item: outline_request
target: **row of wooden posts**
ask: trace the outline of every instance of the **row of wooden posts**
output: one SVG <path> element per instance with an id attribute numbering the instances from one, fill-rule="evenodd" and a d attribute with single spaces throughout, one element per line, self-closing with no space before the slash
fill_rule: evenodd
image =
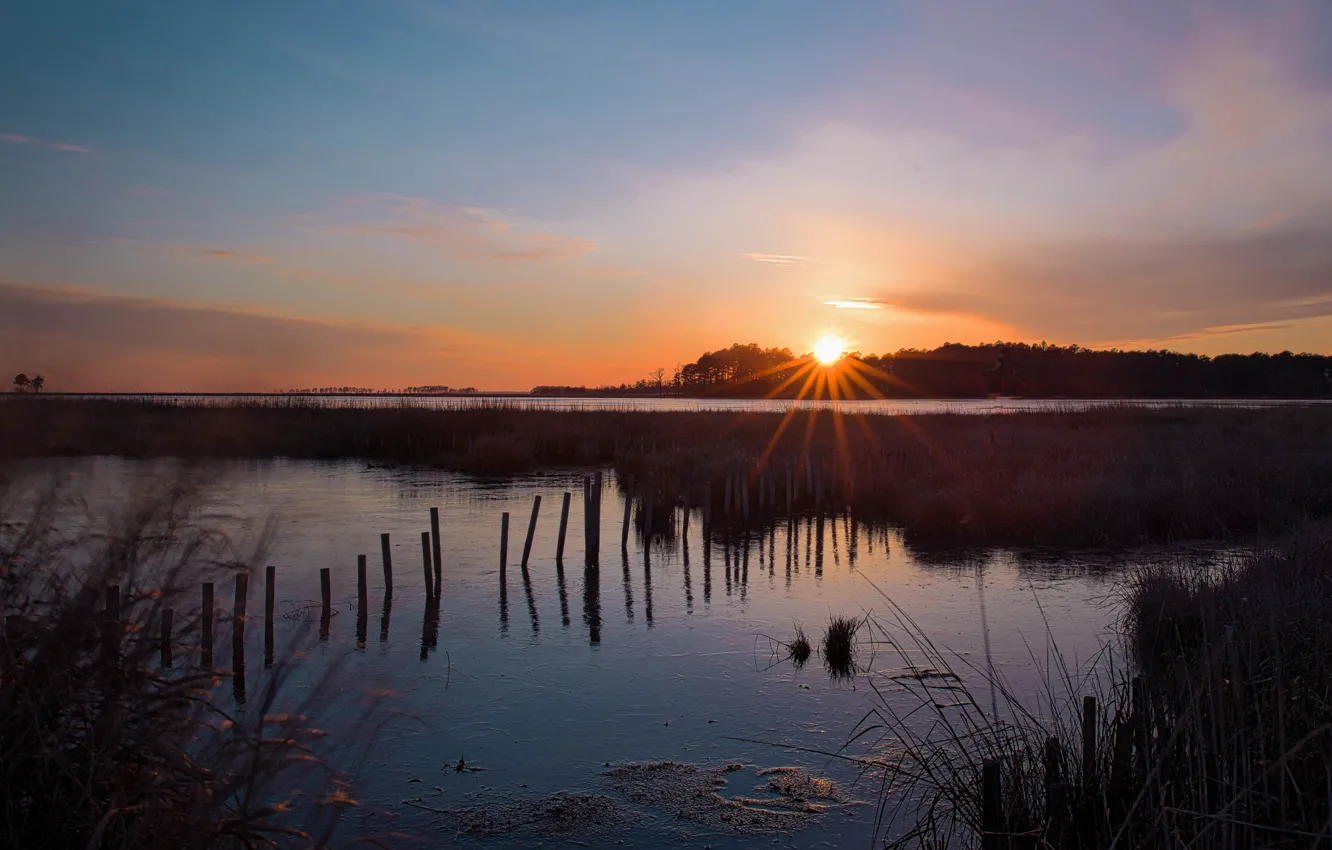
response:
<path id="1" fill-rule="evenodd" d="M 599 567 L 603 474 L 599 471 L 583 478 L 585 563 L 588 568 Z M 429 508 L 429 530 L 420 534 L 424 583 L 428 603 L 438 604 L 442 588 L 442 549 L 439 508 Z M 201 664 L 213 666 L 215 589 L 213 581 L 202 584 Z M 237 658 L 243 658 L 243 631 L 247 616 L 249 574 L 240 573 L 235 576 L 233 611 L 233 647 Z M 272 664 L 276 592 L 276 567 L 268 566 L 265 572 L 265 661 Z M 164 608 L 160 618 L 161 664 L 168 667 L 172 664 L 175 612 Z M 119 586 L 108 586 L 103 617 L 108 635 L 118 635 L 121 603 Z M 321 638 L 326 638 L 332 613 L 331 569 L 320 569 L 321 616 Z M 526 575 L 533 546 L 542 497 L 534 496 L 520 563 Z M 367 556 L 362 553 L 357 560 L 358 621 L 366 619 L 368 608 Z M 627 549 L 636 492 L 632 475 L 627 480 L 621 534 L 621 547 Z M 379 535 L 385 593 L 392 594 L 394 581 L 390 534 Z M 563 561 L 572 496 L 567 490 L 563 495 L 556 549 L 557 562 Z M 733 495 L 737 504 L 748 506 L 748 487 L 738 486 L 739 477 L 728 476 L 725 494 L 726 510 L 729 514 Z M 507 573 L 510 514 L 504 511 L 501 520 L 500 555 L 500 576 L 503 581 Z M 649 481 L 643 495 L 643 522 L 645 534 L 650 536 L 653 528 L 655 497 Z M 703 508 L 705 535 L 711 523 L 711 499 L 706 499 Z M 792 474 L 788 467 L 786 487 L 788 504 L 793 496 Z M 684 529 L 687 533 L 690 507 L 686 498 L 683 515 Z M 364 622 L 360 622 L 357 635 L 364 635 Z"/>

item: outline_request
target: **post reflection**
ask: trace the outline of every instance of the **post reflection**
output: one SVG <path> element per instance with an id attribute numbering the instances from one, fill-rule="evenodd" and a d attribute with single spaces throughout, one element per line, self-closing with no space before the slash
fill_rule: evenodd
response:
<path id="1" fill-rule="evenodd" d="M 562 559 L 557 559 L 556 566 L 557 585 L 561 614 L 562 627 L 567 628 L 570 626 L 570 619 L 567 592 L 566 582 Z"/>
<path id="2" fill-rule="evenodd" d="M 537 609 L 535 604 L 529 572 L 525 568 L 522 572 L 525 595 L 533 634 L 539 634 L 540 629 Z"/>
<path id="3" fill-rule="evenodd" d="M 601 625 L 599 571 L 595 568 L 589 568 L 584 571 L 583 613 L 584 621 L 588 628 L 590 645 L 597 646 L 601 644 Z"/>
<path id="4" fill-rule="evenodd" d="M 625 611 L 626 620 L 631 623 L 634 621 L 632 584 L 629 560 L 627 550 L 622 550 L 623 578 L 623 584 Z"/>

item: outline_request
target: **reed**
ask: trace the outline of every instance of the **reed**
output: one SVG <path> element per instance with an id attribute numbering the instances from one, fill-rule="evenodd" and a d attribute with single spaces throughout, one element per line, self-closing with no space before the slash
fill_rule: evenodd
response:
<path id="1" fill-rule="evenodd" d="M 893 793 L 881 800 L 880 824 L 893 846 L 986 846 L 1012 848 L 1132 847 L 1137 848 L 1311 847 L 1326 843 L 1332 808 L 1332 702 L 1332 526 L 1310 525 L 1284 541 L 1207 564 L 1183 561 L 1133 572 L 1125 584 L 1124 635 L 1134 663 L 1117 662 L 1112 646 L 1085 670 L 1048 669 L 1044 691 L 1035 702 L 1010 688 L 1000 676 L 940 649 L 887 597 L 889 613 L 869 620 L 874 631 L 904 652 L 905 671 L 892 677 L 913 700 L 880 700 L 856 737 L 894 736 L 893 759 L 876 762 Z M 987 687 L 999 694 L 995 705 L 975 694 Z"/>
<path id="2" fill-rule="evenodd" d="M 656 512 L 664 516 L 683 497 L 696 506 L 739 500 L 716 524 L 744 525 L 745 495 L 763 480 L 791 482 L 784 497 L 749 501 L 749 524 L 764 524 L 786 516 L 849 508 L 859 520 L 899 525 L 914 545 L 1108 546 L 1284 533 L 1310 518 L 1332 516 L 1332 408 L 1145 410 L 1114 406 L 1090 411 L 977 416 L 942 414 L 907 417 L 803 411 L 793 413 L 563 411 L 518 409 L 498 404 L 446 411 L 411 404 L 358 410 L 278 401 L 207 406 L 121 400 L 31 399 L 8 400 L 0 424 L 0 457 L 30 457 L 79 454 L 231 458 L 271 457 L 356 458 L 379 464 L 417 464 L 496 476 L 550 467 L 613 465 L 619 477 L 654 481 Z"/>
<path id="3" fill-rule="evenodd" d="M 258 712 L 235 716 L 215 703 L 217 678 L 195 653 L 201 642 L 200 578 L 227 578 L 262 560 L 239 557 L 226 538 L 196 523 L 199 501 L 193 488 L 177 483 L 129 499 L 120 519 L 101 532 L 70 527 L 69 494 L 54 488 L 35 496 L 0 490 L 0 599 L 8 625 L 0 651 L 0 846 L 31 848 L 162 848 L 230 846 L 325 846 L 348 797 L 327 806 L 316 801 L 336 793 L 337 775 L 317 757 L 317 739 L 304 714 L 317 698 L 294 701 L 281 693 L 292 668 L 280 664 L 256 696 Z M 115 616 L 99 622 L 97 615 L 110 586 L 117 587 Z M 316 681 L 308 685 L 326 696 L 327 686 Z M 115 639 L 103 641 L 102 628 Z"/>

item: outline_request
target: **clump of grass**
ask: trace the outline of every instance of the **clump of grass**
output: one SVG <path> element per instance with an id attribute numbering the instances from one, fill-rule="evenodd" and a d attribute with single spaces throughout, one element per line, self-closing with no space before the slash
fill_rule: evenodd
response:
<path id="1" fill-rule="evenodd" d="M 54 488 L 36 494 L 0 488 L 0 610 L 7 624 L 0 648 L 0 847 L 196 848 L 222 846 L 322 846 L 331 835 L 339 813 L 351 802 L 341 777 L 327 768 L 316 753 L 317 732 L 307 722 L 309 708 L 327 689 L 313 681 L 307 698 L 295 704 L 281 695 L 291 669 L 279 665 L 249 702 L 255 711 L 235 715 L 214 701 L 221 678 L 178 654 L 171 668 L 160 668 L 157 626 L 167 608 L 176 612 L 174 632 L 182 646 L 197 646 L 199 580 L 246 569 L 252 560 L 238 553 L 226 538 L 200 526 L 198 490 L 181 482 L 126 498 L 126 511 L 104 533 L 72 529 L 74 500 Z M 100 615 L 106 586 L 118 585 L 122 602 L 118 623 Z"/>
<path id="2" fill-rule="evenodd" d="M 789 657 L 797 667 L 802 667 L 806 664 L 812 653 L 812 645 L 802 625 L 797 622 L 794 627 L 794 636 L 784 644 Z"/>
<path id="3" fill-rule="evenodd" d="M 860 620 L 843 616 L 831 617 L 821 642 L 821 648 L 826 668 L 834 678 L 849 678 L 855 674 L 855 639 L 860 626 Z"/>

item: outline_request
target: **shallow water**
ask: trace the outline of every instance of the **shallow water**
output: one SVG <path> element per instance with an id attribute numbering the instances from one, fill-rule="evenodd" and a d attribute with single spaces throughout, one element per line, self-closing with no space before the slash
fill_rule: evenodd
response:
<path id="1" fill-rule="evenodd" d="M 371 469 L 354 462 L 265 461 L 212 465 L 212 516 L 240 545 L 257 537 L 267 517 L 277 528 L 266 562 L 277 566 L 277 613 L 291 615 L 319 599 L 319 568 L 330 567 L 335 615 L 322 641 L 295 617 L 278 616 L 277 655 L 308 648 L 296 685 L 305 689 L 328 662 L 342 663 L 321 721 L 349 751 L 373 737 L 366 760 L 353 775 L 360 803 L 345 824 L 352 831 L 425 835 L 427 845 L 533 846 L 543 842 L 527 834 L 482 839 L 459 834 L 447 820 L 418 806 L 441 809 L 494 804 L 564 791 L 614 795 L 602 771 L 625 762 L 743 763 L 752 767 L 728 776 L 727 795 L 755 795 L 756 769 L 788 764 L 810 768 L 851 786 L 851 796 L 873 803 L 879 788 L 846 762 L 810 751 L 836 752 L 879 698 L 909 700 L 891 676 L 904 671 L 904 659 L 887 643 L 860 645 L 861 674 L 848 681 L 829 678 L 816 656 L 798 670 L 775 644 L 802 622 L 815 641 L 831 615 L 888 617 L 890 599 L 911 615 L 931 640 L 958 653 L 959 670 L 991 663 L 1025 699 L 1038 700 L 1048 644 L 1055 643 L 1070 667 L 1084 666 L 1112 639 L 1114 578 L 1125 557 L 1027 556 L 1001 551 L 929 558 L 910 552 L 894 532 L 852 526 L 846 517 L 797 525 L 788 555 L 787 525 L 745 540 L 737 533 L 728 548 L 719 530 L 706 548 L 696 512 L 684 537 L 655 543 L 649 553 L 632 533 L 627 556 L 619 551 L 621 503 L 607 472 L 600 569 L 583 569 L 582 470 L 529 476 L 497 484 L 439 471 Z M 829 813 L 813 826 L 781 835 L 738 835 L 647 809 L 645 822 L 578 839 L 586 846 L 869 846 L 875 818 L 873 805 Z M 95 505 L 113 503 L 132 479 L 158 477 L 171 463 L 94 459 L 58 463 Z M 443 546 L 442 599 L 434 648 L 429 647 L 420 538 L 432 506 L 440 510 Z M 251 579 L 246 688 L 253 695 L 263 686 L 262 576 Z M 369 605 L 365 645 L 356 646 L 356 554 L 369 555 Z M 562 492 L 573 492 L 562 580 L 553 555 Z M 518 565 L 533 495 L 543 496 L 526 583 Z M 381 532 L 391 533 L 395 588 L 386 600 L 379 553 Z M 500 516 L 511 512 L 508 570 L 502 593 L 499 577 Z M 370 692 L 387 692 L 368 726 L 351 709 Z M 850 756 L 891 755 L 889 742 L 872 751 L 862 741 L 845 750 Z M 218 586 L 219 607 L 230 607 L 230 586 Z M 49 467 L 29 465 L 13 469 L 38 474 Z M 457 772 L 460 759 L 483 770 Z M 219 662 L 229 656 L 219 637 Z"/>

